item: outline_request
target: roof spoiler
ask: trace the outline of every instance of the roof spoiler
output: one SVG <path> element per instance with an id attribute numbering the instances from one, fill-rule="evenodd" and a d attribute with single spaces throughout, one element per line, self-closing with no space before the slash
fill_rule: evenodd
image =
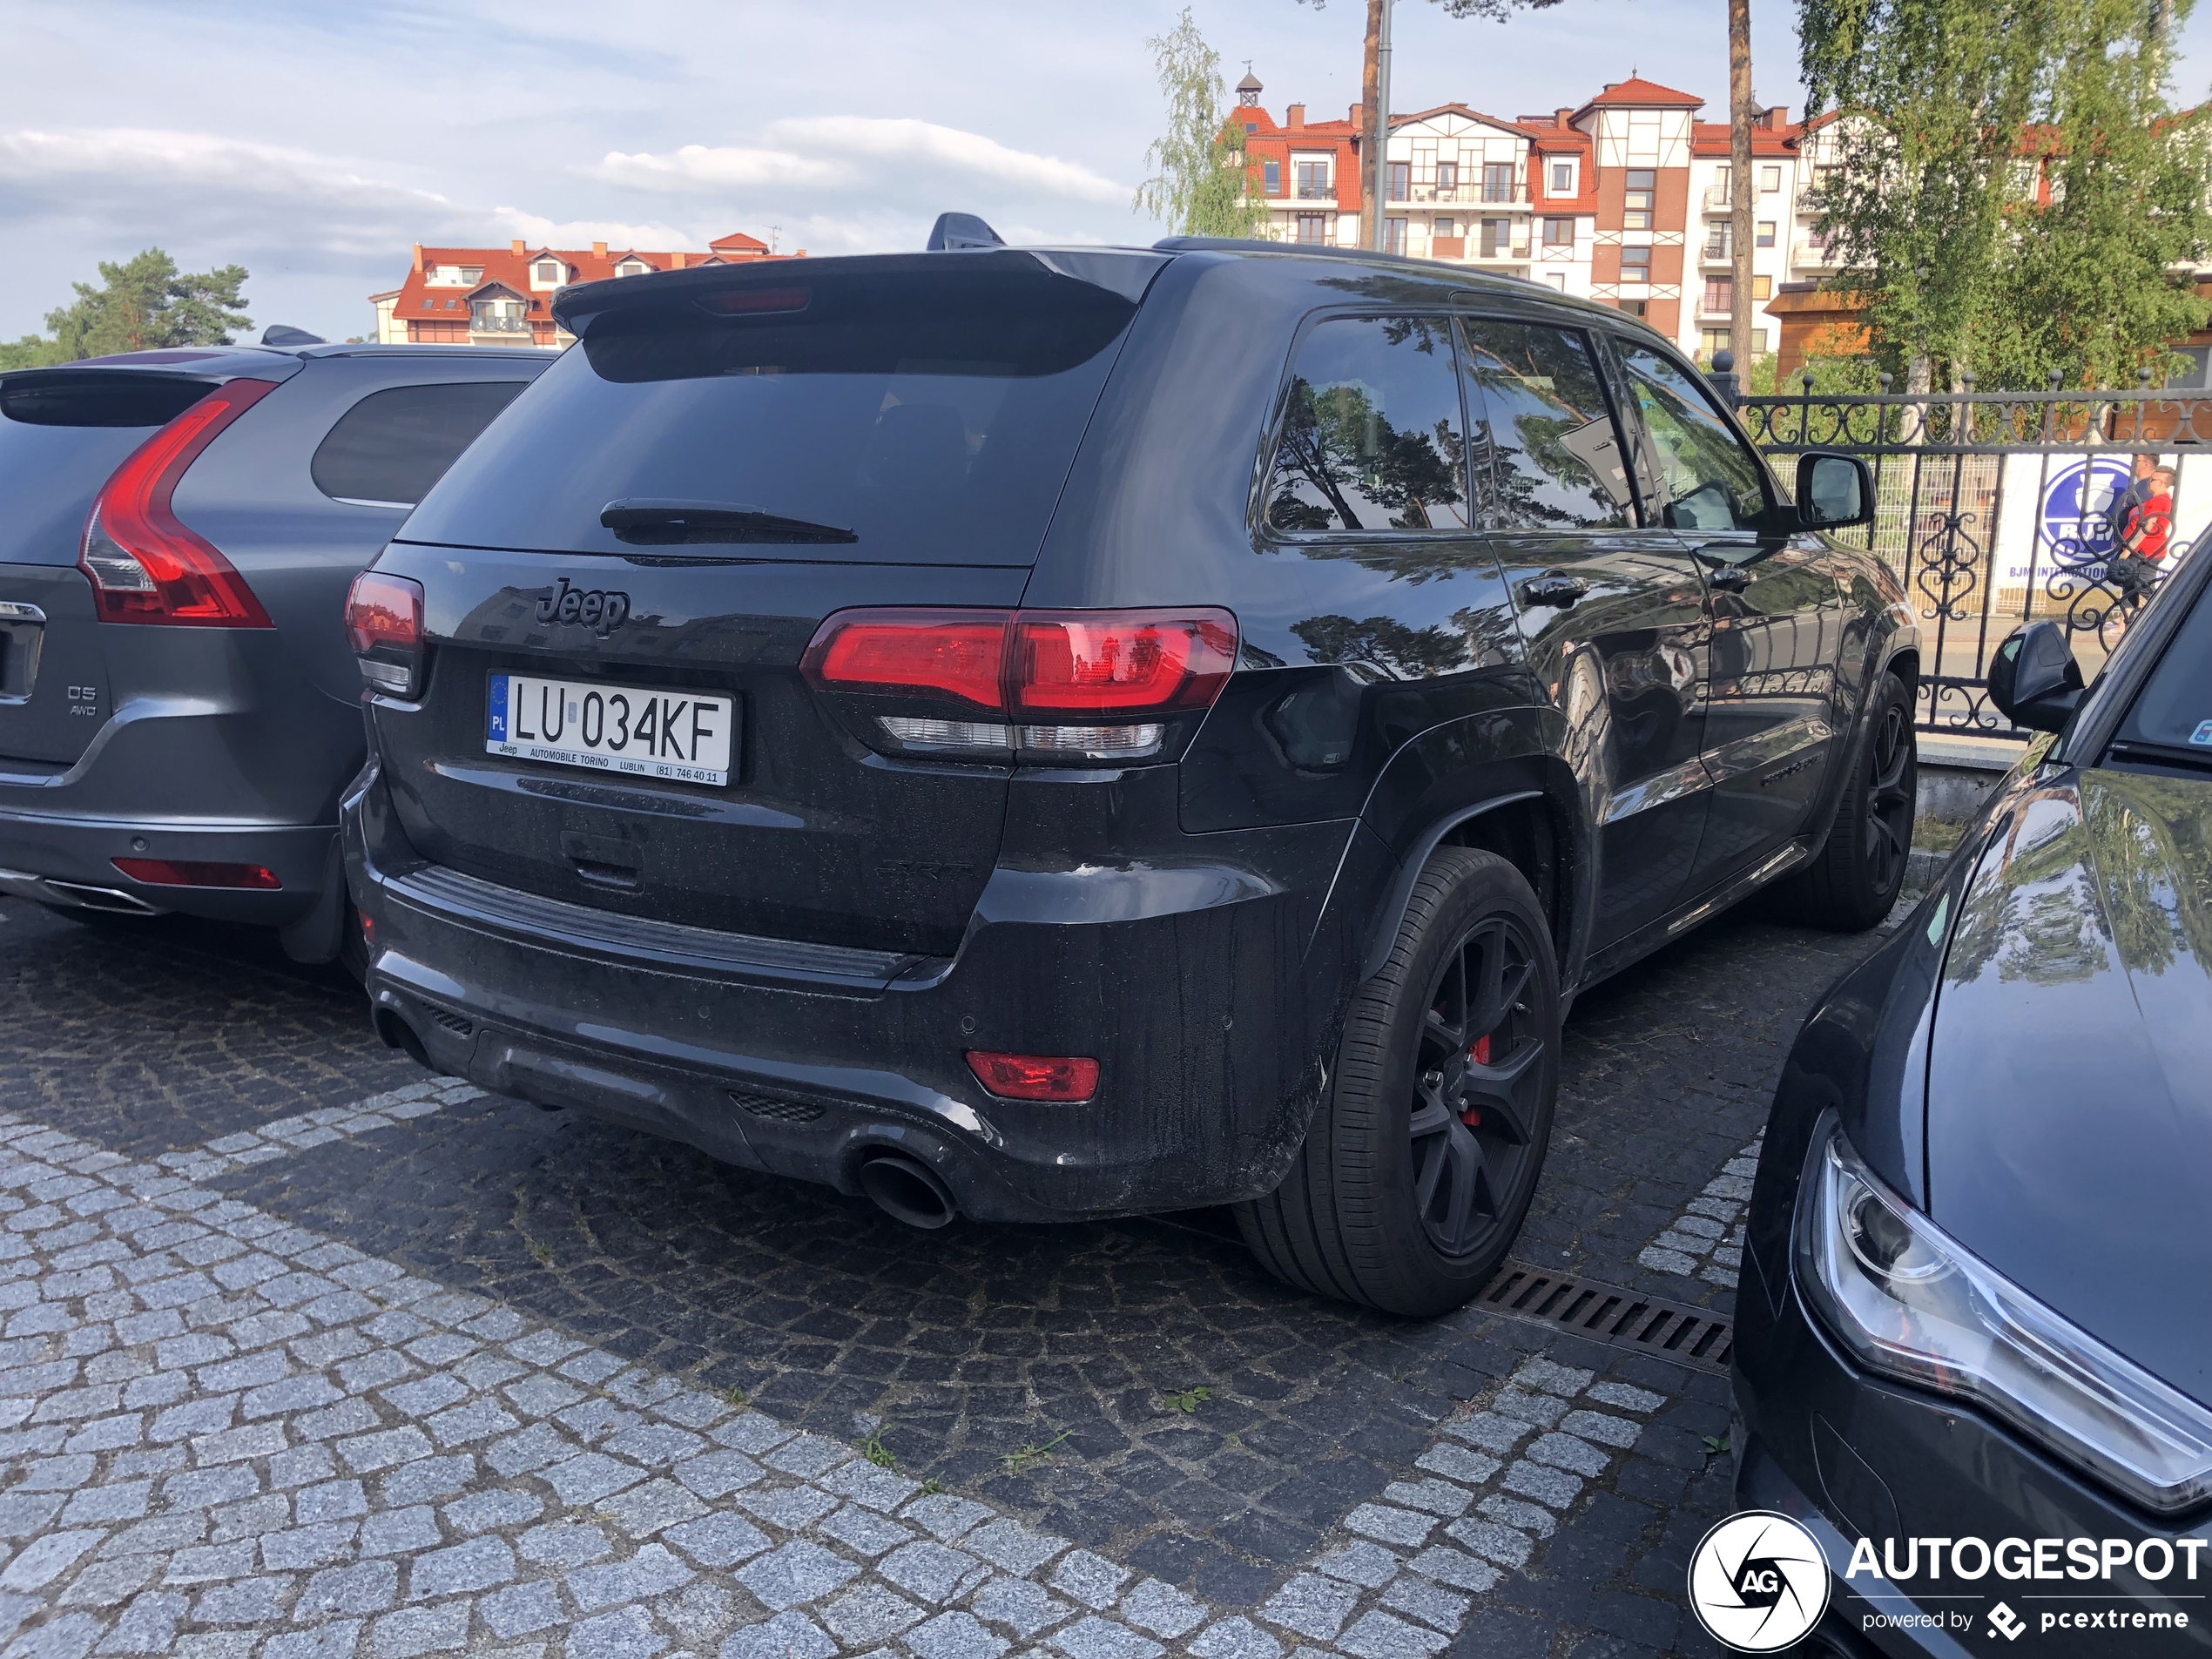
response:
<path id="1" fill-rule="evenodd" d="M 926 251 L 968 251 L 1006 246 L 1003 239 L 980 217 L 962 212 L 947 212 L 938 216 L 926 244 Z"/>

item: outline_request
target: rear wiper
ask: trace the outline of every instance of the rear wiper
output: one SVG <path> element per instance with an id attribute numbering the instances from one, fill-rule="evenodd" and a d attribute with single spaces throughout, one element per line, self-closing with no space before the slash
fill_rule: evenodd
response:
<path id="1" fill-rule="evenodd" d="M 635 498 L 608 502 L 600 513 L 600 523 L 626 543 L 658 546 L 700 543 L 854 543 L 860 539 L 852 529 L 775 514 L 749 504 L 691 500 Z"/>

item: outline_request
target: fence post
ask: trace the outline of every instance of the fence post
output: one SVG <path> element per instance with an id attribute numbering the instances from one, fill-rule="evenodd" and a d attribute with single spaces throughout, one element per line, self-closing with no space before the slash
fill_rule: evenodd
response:
<path id="1" fill-rule="evenodd" d="M 1712 368 L 1706 377 L 1710 387 L 1730 409 L 1740 408 L 1743 396 L 1739 378 L 1735 373 L 1733 354 L 1724 347 L 1716 351 L 1712 359 Z"/>

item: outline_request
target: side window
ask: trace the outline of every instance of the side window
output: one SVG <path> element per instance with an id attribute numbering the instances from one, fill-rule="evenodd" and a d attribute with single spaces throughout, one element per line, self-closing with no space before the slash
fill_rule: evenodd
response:
<path id="1" fill-rule="evenodd" d="M 1490 465 L 1494 480 L 1495 504 L 1487 516 L 1489 528 L 1503 529 L 1613 529 L 1632 526 L 1632 493 L 1618 434 L 1587 338 L 1573 329 L 1481 319 L 1463 319 L 1475 466 Z"/>
<path id="2" fill-rule="evenodd" d="M 435 384 L 395 388 L 369 395 L 354 404 L 327 433 L 313 456 L 310 475 L 324 495 L 346 502 L 411 506 L 418 502 L 458 455 L 522 389 L 524 381 Z"/>
<path id="3" fill-rule="evenodd" d="M 1618 342 L 1622 361 L 1650 446 L 1639 469 L 1656 494 L 1663 523 L 1670 527 L 1700 531 L 1755 529 L 1768 504 L 1761 465 L 1725 422 L 1693 372 L 1645 346 L 1624 340 Z"/>
<path id="4" fill-rule="evenodd" d="M 1358 318 L 1324 320 L 1302 341 L 1267 489 L 1266 525 L 1277 532 L 1460 529 L 1469 525 L 1462 418 L 1449 320 L 1441 317 Z"/>

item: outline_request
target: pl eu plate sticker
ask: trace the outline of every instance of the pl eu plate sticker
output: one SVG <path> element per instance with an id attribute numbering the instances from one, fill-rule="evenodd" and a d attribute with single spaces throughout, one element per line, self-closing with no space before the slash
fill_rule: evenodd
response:
<path id="1" fill-rule="evenodd" d="M 2196 746 L 2212 746 L 2212 718 L 2201 723 L 2193 732 L 2189 740 L 2190 744 Z"/>
<path id="2" fill-rule="evenodd" d="M 508 737 L 508 714 L 509 683 L 506 675 L 497 675 L 491 678 L 490 687 L 488 738 L 503 742 Z M 2212 722 L 2208 722 L 2208 727 L 2212 727 Z"/>

